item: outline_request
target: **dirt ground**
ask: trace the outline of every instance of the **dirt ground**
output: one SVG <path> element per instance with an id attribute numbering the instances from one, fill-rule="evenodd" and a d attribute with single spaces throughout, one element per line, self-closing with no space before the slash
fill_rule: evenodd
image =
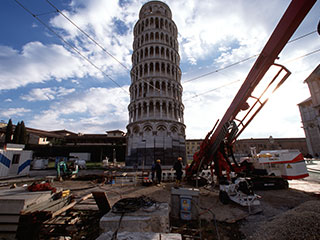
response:
<path id="1" fill-rule="evenodd" d="M 201 221 L 196 223 L 172 223 L 172 232 L 179 232 L 184 234 L 184 239 L 219 239 L 223 240 L 236 239 L 320 239 L 320 233 L 319 218 L 312 213 L 310 209 L 316 208 L 320 209 L 320 183 L 315 180 L 296 180 L 289 183 L 289 189 L 283 190 L 276 190 L 256 191 L 255 193 L 261 196 L 261 212 L 254 214 L 250 214 L 248 209 L 233 203 L 224 206 L 219 200 L 219 192 L 217 188 L 200 188 L 200 207 L 199 212 Z M 150 197 L 159 202 L 166 202 L 170 204 L 170 199 L 171 189 L 175 184 L 171 182 L 165 182 L 159 187 L 154 185 L 147 187 L 137 184 L 102 184 L 97 180 L 92 179 L 83 181 L 75 180 L 55 181 L 51 184 L 55 187 L 60 187 L 64 189 L 70 189 L 72 194 L 76 197 L 83 196 L 94 191 L 105 191 L 111 206 L 120 199 L 130 197 L 138 197 L 142 195 Z M 263 227 L 269 224 L 269 228 L 276 229 L 276 231 L 282 232 L 286 229 L 290 229 L 292 223 L 285 218 L 289 218 L 295 219 L 299 211 L 307 211 L 308 214 L 304 214 L 302 223 L 299 222 L 299 227 L 308 231 L 309 235 L 303 235 L 300 231 L 295 231 L 295 237 L 277 236 L 273 232 L 266 236 L 267 229 Z M 54 172 L 42 171 L 32 171 L 31 177 L 36 178 L 43 176 L 54 175 Z M 92 174 L 102 175 L 103 171 L 99 170 L 88 170 L 81 175 Z M 89 199 L 93 212 L 97 212 L 97 206 L 93 204 L 93 199 Z M 93 225 L 95 233 L 93 238 L 99 235 L 99 229 Z M 302 203 L 307 206 L 307 210 L 298 210 Z M 99 218 L 92 222 L 97 225 Z M 183 187 L 192 187 L 187 185 L 183 185 Z M 311 224 L 313 230 L 308 228 Z M 320 211 L 316 214 L 320 216 Z M 85 239 L 90 239 L 88 235 Z"/>

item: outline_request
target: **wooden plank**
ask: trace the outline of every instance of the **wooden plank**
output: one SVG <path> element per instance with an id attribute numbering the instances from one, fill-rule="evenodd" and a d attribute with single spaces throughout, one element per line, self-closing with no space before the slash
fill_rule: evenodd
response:
<path id="1" fill-rule="evenodd" d="M 60 204 L 58 203 L 66 201 L 67 198 L 59 198 L 61 199 L 54 200 L 50 199 L 45 201 L 38 204 L 33 205 L 30 207 L 22 211 L 21 210 L 21 214 L 25 214 L 30 213 L 37 211 L 46 211 L 46 209 L 53 207 L 55 205 Z"/>
<path id="2" fill-rule="evenodd" d="M 109 212 L 111 208 L 105 192 L 92 192 L 92 194 L 98 206 L 99 210 L 102 214 L 108 213 Z"/>
<path id="3" fill-rule="evenodd" d="M 91 197 L 92 197 L 92 193 L 88 193 L 90 194 L 85 195 L 78 200 L 77 199 L 77 203 L 78 203 L 87 199 Z"/>
<path id="4" fill-rule="evenodd" d="M 72 202 L 66 206 L 53 213 L 52 216 L 53 217 L 57 216 L 62 213 L 73 207 L 73 206 L 77 204 L 77 203 L 78 202 L 74 201 Z"/>

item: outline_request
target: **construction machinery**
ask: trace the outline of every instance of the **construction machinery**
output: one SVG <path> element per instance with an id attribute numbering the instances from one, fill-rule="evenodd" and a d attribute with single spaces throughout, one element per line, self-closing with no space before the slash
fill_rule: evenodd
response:
<path id="1" fill-rule="evenodd" d="M 186 176 L 190 179 L 199 179 L 199 172 L 210 167 L 212 174 L 216 174 L 220 189 L 220 198 L 224 202 L 230 198 L 240 204 L 251 202 L 257 200 L 254 194 L 250 189 L 250 184 L 245 178 L 239 179 L 239 176 L 245 175 L 253 170 L 253 165 L 245 161 L 240 164 L 235 160 L 233 153 L 233 145 L 239 136 L 267 102 L 270 94 L 277 90 L 291 74 L 287 68 L 275 62 L 279 54 L 317 0 L 293 0 L 288 7 L 262 51 L 251 69 L 244 82 L 220 122 L 217 122 L 211 131 L 209 132 L 200 146 L 200 150 L 194 154 L 192 163 L 186 169 Z M 237 177 L 231 178 L 230 173 L 235 173 Z M 263 80 L 264 85 L 261 86 Z"/>

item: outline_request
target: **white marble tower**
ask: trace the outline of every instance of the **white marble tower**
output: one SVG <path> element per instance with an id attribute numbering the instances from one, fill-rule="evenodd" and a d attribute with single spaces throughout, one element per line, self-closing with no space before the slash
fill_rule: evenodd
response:
<path id="1" fill-rule="evenodd" d="M 182 156 L 185 162 L 186 151 L 185 148 L 185 128 L 183 116 L 184 107 L 182 100 L 181 71 L 179 67 L 180 58 L 178 53 L 177 28 L 172 19 L 172 14 L 170 9 L 165 3 L 158 1 L 150 1 L 143 5 L 139 14 L 139 19 L 134 28 L 134 35 L 131 77 L 129 113 L 129 123 L 127 126 L 127 150 L 126 165 L 151 165 L 156 159 L 160 159 L 163 165 L 172 165 L 178 156 Z"/>

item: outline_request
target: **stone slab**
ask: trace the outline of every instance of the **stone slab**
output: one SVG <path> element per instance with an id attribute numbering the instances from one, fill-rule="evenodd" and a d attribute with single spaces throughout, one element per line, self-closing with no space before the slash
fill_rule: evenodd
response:
<path id="1" fill-rule="evenodd" d="M 37 204 L 50 199 L 52 195 L 51 191 L 35 192 L 29 192 L 26 188 L 20 187 L 18 188 L 12 189 L 8 189 L 0 190 L 0 214 L 20 214 L 21 211 L 35 204 Z"/>
<path id="2" fill-rule="evenodd" d="M 160 232 L 164 233 L 169 232 L 169 207 L 168 203 L 163 203 L 154 205 L 146 209 L 139 209 L 138 211 L 130 213 L 126 213 L 122 218 L 118 232 L 128 231 L 129 232 Z M 118 228 L 120 219 L 122 214 L 116 214 L 111 212 L 104 215 L 100 220 L 100 228 L 105 232 L 114 231 Z"/>
<path id="3" fill-rule="evenodd" d="M 143 232 L 119 232 L 116 239 L 121 240 L 182 240 L 182 236 L 180 234 L 174 233 L 161 233 Z M 113 233 L 113 232 L 109 231 L 111 232 L 103 233 L 95 240 L 107 240 L 112 239 Z"/>

